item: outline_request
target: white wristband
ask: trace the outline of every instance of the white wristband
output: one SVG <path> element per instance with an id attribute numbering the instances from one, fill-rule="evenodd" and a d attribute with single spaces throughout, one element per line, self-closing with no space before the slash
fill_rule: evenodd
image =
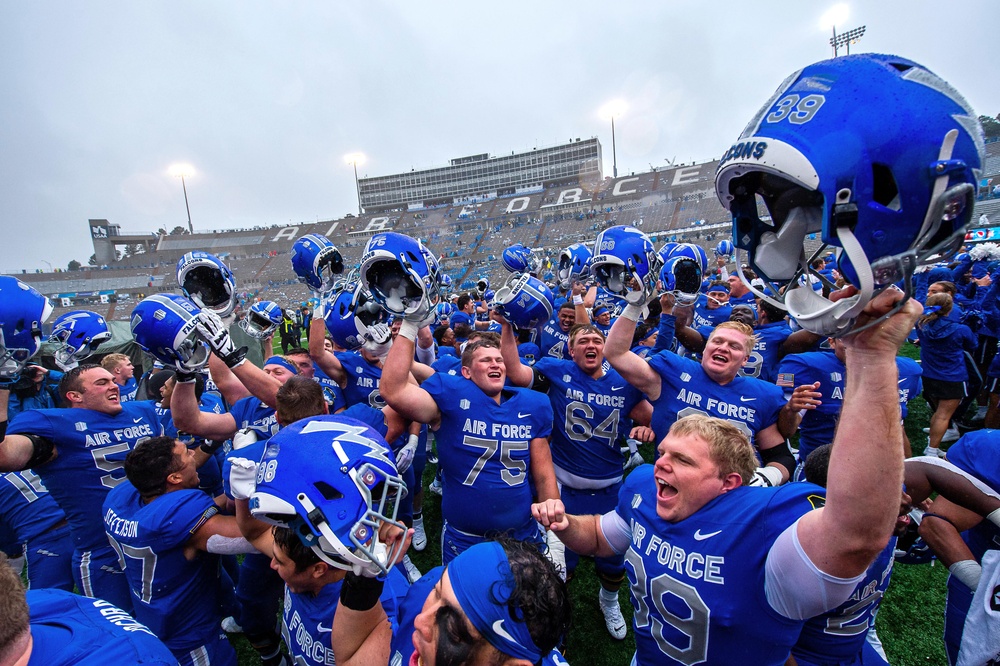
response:
<path id="1" fill-rule="evenodd" d="M 572 299 L 574 306 L 582 305 L 584 303 L 584 299 L 579 295 L 573 295 Z"/>
<path id="2" fill-rule="evenodd" d="M 642 313 L 643 307 L 635 304 L 629 304 L 624 307 L 620 316 L 637 323 L 642 317 Z"/>
<path id="3" fill-rule="evenodd" d="M 1000 527 L 1000 509 L 996 509 L 986 516 L 986 519 L 998 527 Z"/>
<path id="4" fill-rule="evenodd" d="M 403 318 L 398 334 L 398 335 L 411 341 L 415 341 L 419 328 L 418 324 Z"/>
<path id="5" fill-rule="evenodd" d="M 952 564 L 949 568 L 950 573 L 973 591 L 977 589 L 982 572 L 982 566 L 973 560 L 962 560 Z"/>

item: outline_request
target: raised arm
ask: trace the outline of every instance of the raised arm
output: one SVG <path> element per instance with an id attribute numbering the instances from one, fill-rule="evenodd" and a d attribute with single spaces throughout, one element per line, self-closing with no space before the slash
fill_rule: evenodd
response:
<path id="1" fill-rule="evenodd" d="M 213 377 L 224 376 L 227 372 L 234 376 L 238 384 L 244 387 L 249 395 L 256 397 L 272 408 L 277 408 L 277 392 L 282 383 L 251 363 L 243 362 L 230 369 L 214 354 L 210 360 L 210 367 Z M 228 402 L 229 396 L 225 395 Z"/>
<path id="2" fill-rule="evenodd" d="M 921 305 L 912 299 L 904 303 L 901 310 L 883 322 L 868 329 L 845 337 L 847 371 L 845 397 L 831 455 L 825 507 L 807 514 L 798 522 L 798 538 L 805 553 L 819 569 L 829 575 L 844 578 L 856 576 L 863 572 L 888 542 L 898 513 L 899 495 L 903 480 L 902 432 L 898 402 L 896 353 L 922 312 Z M 868 304 L 859 320 L 862 324 L 890 311 L 903 298 L 900 290 L 888 289 Z"/>
<path id="3" fill-rule="evenodd" d="M 310 324 L 308 339 L 308 348 L 310 357 L 326 374 L 343 388 L 347 380 L 347 376 L 338 358 L 332 353 L 326 350 L 324 342 L 326 333 L 325 321 L 321 318 L 314 317 Z"/>
<path id="4" fill-rule="evenodd" d="M 407 419 L 429 424 L 436 423 L 440 417 L 440 412 L 432 396 L 420 386 L 409 382 L 410 369 L 414 356 L 414 342 L 418 328 L 416 324 L 405 319 L 384 363 L 380 385 L 380 391 L 387 404 Z"/>
<path id="5" fill-rule="evenodd" d="M 628 305 L 614 323 L 607 338 L 605 346 L 605 357 L 609 362 L 626 380 L 650 399 L 655 400 L 660 396 L 661 380 L 657 372 L 644 360 L 636 354 L 630 351 L 631 343 L 641 311 L 640 306 Z"/>
<path id="6" fill-rule="evenodd" d="M 237 430 L 237 423 L 230 413 L 218 414 L 200 411 L 195 391 L 195 382 L 193 378 L 189 381 L 177 381 L 171 399 L 170 410 L 172 419 L 176 428 L 180 431 L 189 433 L 213 440 L 223 440 L 231 438 Z"/>
<path id="7" fill-rule="evenodd" d="M 530 367 L 522 363 L 518 351 L 518 345 L 511 326 L 509 322 L 498 314 L 494 312 L 493 319 L 501 323 L 501 352 L 506 370 L 507 376 L 515 386 L 529 387 L 533 384 L 534 374 Z"/>

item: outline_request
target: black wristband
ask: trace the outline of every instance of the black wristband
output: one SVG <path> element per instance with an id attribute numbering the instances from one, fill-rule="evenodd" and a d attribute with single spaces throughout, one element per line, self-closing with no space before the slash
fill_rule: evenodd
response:
<path id="1" fill-rule="evenodd" d="M 197 372 L 187 372 L 180 370 L 175 370 L 175 379 L 177 383 L 188 383 L 195 382 L 197 377 Z"/>
<path id="2" fill-rule="evenodd" d="M 201 451 L 211 456 L 215 454 L 223 445 L 225 440 L 207 440 L 199 446 Z"/>
<path id="3" fill-rule="evenodd" d="M 25 465 L 24 469 L 31 469 L 37 466 L 49 462 L 52 458 L 54 450 L 54 442 L 47 438 L 33 434 L 22 434 L 32 442 L 32 454 Z"/>
<path id="4" fill-rule="evenodd" d="M 349 609 L 362 612 L 372 609 L 379 600 L 384 587 L 384 579 L 373 578 L 357 575 L 352 572 L 348 572 L 345 577 L 340 591 L 340 603 Z"/>
<path id="5" fill-rule="evenodd" d="M 243 346 L 228 354 L 219 358 L 231 369 L 234 368 L 243 362 L 248 351 L 248 346 Z"/>
<path id="6" fill-rule="evenodd" d="M 0 421 L 0 441 L 5 437 L 9 421 L 8 420 Z"/>

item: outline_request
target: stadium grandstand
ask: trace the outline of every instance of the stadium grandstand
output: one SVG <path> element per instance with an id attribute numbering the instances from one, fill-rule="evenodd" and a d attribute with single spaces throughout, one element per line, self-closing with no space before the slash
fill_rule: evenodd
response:
<path id="1" fill-rule="evenodd" d="M 172 235 L 126 232 L 107 220 L 88 220 L 97 265 L 70 272 L 25 272 L 13 274 L 53 299 L 57 314 L 84 306 L 115 320 L 127 320 L 133 304 L 141 297 L 163 291 L 176 291 L 175 264 L 184 253 L 198 248 L 220 256 L 235 273 L 241 300 L 268 299 L 287 307 L 308 300 L 309 291 L 296 281 L 289 262 L 292 243 L 306 233 L 320 233 L 331 239 L 343 253 L 346 265 L 358 265 L 366 240 L 379 231 L 393 230 L 419 238 L 437 255 L 441 267 L 459 287 L 468 288 L 479 277 L 488 277 L 495 287 L 507 277 L 499 261 L 503 249 L 516 241 L 539 250 L 547 260 L 543 275 L 552 272 L 561 249 L 575 242 L 591 242 L 600 230 L 618 224 L 634 225 L 645 232 L 658 245 L 668 241 L 696 242 L 709 250 L 730 234 L 730 217 L 715 196 L 713 179 L 718 160 L 678 165 L 604 179 L 599 168 L 600 146 L 595 138 L 500 158 L 480 155 L 453 161 L 448 167 L 411 173 L 411 184 L 399 180 L 407 174 L 364 179 L 361 198 L 374 197 L 386 183 L 397 182 L 391 204 L 369 203 L 363 215 L 310 223 Z M 987 156 L 969 242 L 1000 241 L 1000 142 L 987 143 Z M 542 177 L 530 157 L 542 153 L 563 166 Z M 423 184 L 431 177 L 448 179 L 449 194 L 429 196 Z M 520 170 L 506 171 L 501 184 L 497 173 L 514 163 Z M 398 193 L 409 191 L 412 198 L 398 201 Z M 129 256 L 121 256 L 124 247 L 130 247 Z"/>

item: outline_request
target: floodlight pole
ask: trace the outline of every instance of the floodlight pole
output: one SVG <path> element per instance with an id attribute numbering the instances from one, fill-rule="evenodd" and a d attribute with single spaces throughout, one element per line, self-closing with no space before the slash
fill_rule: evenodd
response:
<path id="1" fill-rule="evenodd" d="M 184 195 L 186 209 L 188 221 L 189 231 L 190 234 L 193 234 L 193 227 L 191 218 L 185 181 L 183 172 L 180 176 L 182 183 L 182 187 Z"/>
<path id="2" fill-rule="evenodd" d="M 616 145 L 615 138 L 614 114 L 611 117 L 612 140 L 613 148 L 613 177 L 617 179 Z"/>

